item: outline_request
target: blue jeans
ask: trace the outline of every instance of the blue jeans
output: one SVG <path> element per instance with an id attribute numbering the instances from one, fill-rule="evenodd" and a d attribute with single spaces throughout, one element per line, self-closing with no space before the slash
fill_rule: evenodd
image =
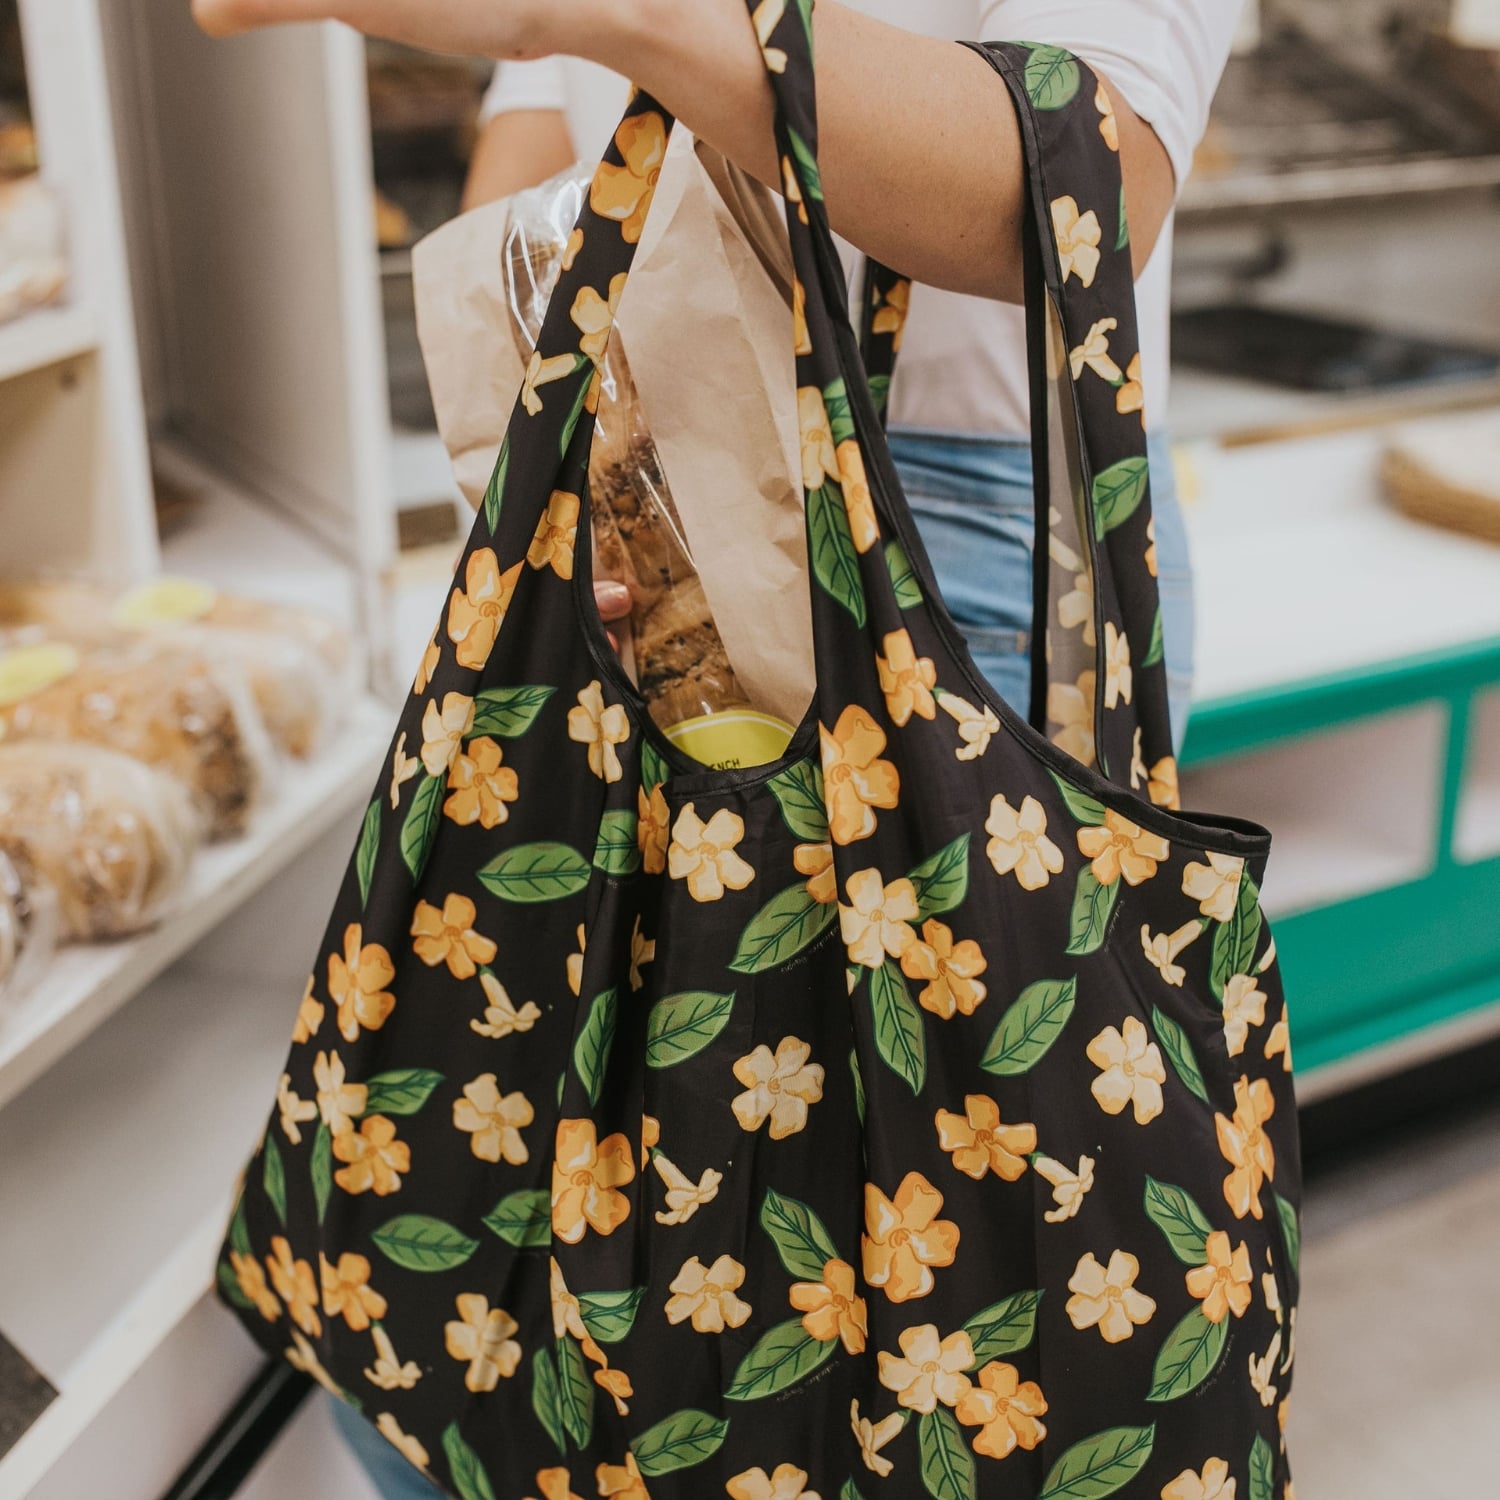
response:
<path id="1" fill-rule="evenodd" d="M 947 605 L 969 645 L 977 667 L 1004 700 L 1024 717 L 1029 713 L 1034 511 L 1030 449 L 1026 441 L 897 428 L 890 435 L 891 452 Z M 1174 740 L 1180 749 L 1190 706 L 1193 671 L 1193 584 L 1186 536 L 1176 494 L 1171 457 L 1165 436 L 1156 434 L 1148 440 L 1164 648 Z"/>
<path id="2" fill-rule="evenodd" d="M 342 1401 L 330 1396 L 335 1424 L 383 1500 L 441 1500 L 442 1491 L 398 1451 L 368 1420 Z"/>

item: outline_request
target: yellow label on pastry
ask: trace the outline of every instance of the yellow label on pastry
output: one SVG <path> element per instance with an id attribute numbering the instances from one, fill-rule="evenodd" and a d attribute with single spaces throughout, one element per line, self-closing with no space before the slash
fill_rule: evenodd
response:
<path id="1" fill-rule="evenodd" d="M 213 588 L 199 581 L 180 577 L 164 576 L 128 591 L 116 601 L 112 613 L 115 623 L 128 628 L 143 628 L 161 624 L 178 623 L 201 618 L 214 604 L 218 594 Z"/>
<path id="2" fill-rule="evenodd" d="M 46 642 L 16 648 L 0 655 L 0 708 L 13 705 L 64 679 L 77 669 L 80 659 L 79 651 L 71 645 L 59 642 Z"/>
<path id="3" fill-rule="evenodd" d="M 733 709 L 680 722 L 664 732 L 673 744 L 698 761 L 714 769 L 734 769 L 768 764 L 784 754 L 794 732 L 793 726 L 775 717 L 748 709 Z"/>

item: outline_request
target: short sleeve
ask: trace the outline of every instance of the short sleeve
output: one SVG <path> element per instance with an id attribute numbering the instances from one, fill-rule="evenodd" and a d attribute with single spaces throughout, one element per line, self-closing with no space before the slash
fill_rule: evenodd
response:
<path id="1" fill-rule="evenodd" d="M 481 106 L 478 122 L 482 125 L 501 113 L 535 110 L 566 111 L 567 93 L 561 58 L 555 56 L 527 61 L 503 61 L 497 64 Z"/>
<path id="2" fill-rule="evenodd" d="M 1104 74 L 1137 114 L 1151 125 L 1171 160 L 1179 189 L 1187 177 L 1195 150 L 1206 128 L 1209 110 L 1235 34 L 1243 0 L 990 0 L 982 5 L 982 39 L 1045 42 L 1068 49 Z"/>

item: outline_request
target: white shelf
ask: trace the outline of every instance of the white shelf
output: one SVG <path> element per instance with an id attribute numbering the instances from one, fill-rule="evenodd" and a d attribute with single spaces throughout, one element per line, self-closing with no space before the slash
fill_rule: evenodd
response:
<path id="1" fill-rule="evenodd" d="M 91 351 L 97 347 L 98 333 L 95 318 L 83 307 L 64 306 L 36 309 L 0 326 L 0 381 L 5 381 Z"/>
<path id="2" fill-rule="evenodd" d="M 63 948 L 30 992 L 0 1018 L 0 1107 L 20 1092 L 232 912 L 277 872 L 292 863 L 313 841 L 367 797 L 391 732 L 391 709 L 368 700 L 360 704 L 329 750 L 306 763 L 293 763 L 283 772 L 276 796 L 259 812 L 245 837 L 203 849 L 195 859 L 186 887 L 172 914 L 149 932 L 120 942 Z"/>

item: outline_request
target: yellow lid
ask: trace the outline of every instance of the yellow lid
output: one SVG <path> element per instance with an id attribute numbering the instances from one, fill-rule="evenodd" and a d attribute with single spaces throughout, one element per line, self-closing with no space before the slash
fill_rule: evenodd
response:
<path id="1" fill-rule="evenodd" d="M 732 709 L 682 721 L 664 731 L 668 740 L 698 761 L 714 769 L 735 769 L 768 764 L 784 754 L 794 733 L 794 727 L 775 717 L 750 709 Z"/>
<path id="2" fill-rule="evenodd" d="M 21 646 L 0 655 L 0 708 L 16 704 L 65 678 L 77 669 L 80 659 L 79 651 L 71 645 L 60 642 L 45 642 L 32 645 Z"/>
<path id="3" fill-rule="evenodd" d="M 116 601 L 112 613 L 115 623 L 127 628 L 143 628 L 162 624 L 177 623 L 201 618 L 211 608 L 218 595 L 213 588 L 197 580 L 172 576 L 163 576 L 128 591 Z"/>

